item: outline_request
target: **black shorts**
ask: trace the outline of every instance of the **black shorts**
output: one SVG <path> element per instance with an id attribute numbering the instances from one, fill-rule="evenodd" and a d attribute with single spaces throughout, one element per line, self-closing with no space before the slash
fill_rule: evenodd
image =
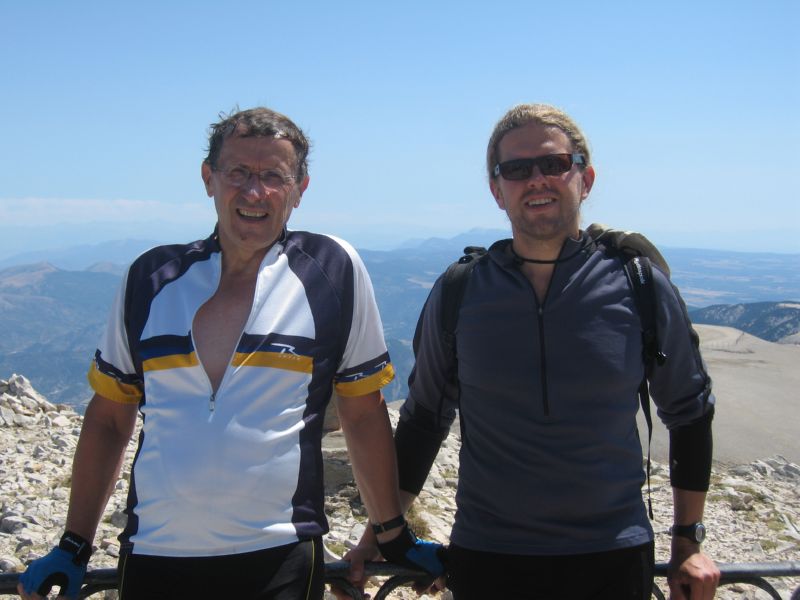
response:
<path id="1" fill-rule="evenodd" d="M 488 598 L 512 598 L 516 600 L 647 600 L 651 598 L 654 575 L 654 546 L 652 542 L 641 546 L 599 553 L 562 556 L 537 556 L 511 555 L 468 550 L 451 543 L 448 552 L 447 565 L 448 571 L 447 586 L 453 593 L 454 600 L 484 600 Z"/>
<path id="2" fill-rule="evenodd" d="M 315 539 L 255 552 L 211 557 L 169 557 L 129 554 L 121 556 L 119 562 L 119 600 L 180 599 L 184 598 L 203 599 L 237 598 L 243 600 L 322 600 L 324 590 L 324 567 L 321 537 Z"/>

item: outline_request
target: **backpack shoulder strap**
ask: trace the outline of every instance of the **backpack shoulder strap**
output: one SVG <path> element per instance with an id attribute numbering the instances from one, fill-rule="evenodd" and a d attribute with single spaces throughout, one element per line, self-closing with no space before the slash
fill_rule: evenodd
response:
<path id="1" fill-rule="evenodd" d="M 640 315 L 642 335 L 642 349 L 645 374 L 640 383 L 638 390 L 639 400 L 648 430 L 648 443 L 646 468 L 647 472 L 648 500 L 648 515 L 653 521 L 652 498 L 650 484 L 651 458 L 651 449 L 653 426 L 650 404 L 650 399 L 648 378 L 652 372 L 655 361 L 662 365 L 666 358 L 658 347 L 656 323 L 656 298 L 652 276 L 652 268 L 649 259 L 645 256 L 629 256 L 624 263 L 625 272 L 632 288 L 634 300 Z"/>
<path id="2" fill-rule="evenodd" d="M 637 255 L 646 257 L 669 277 L 670 270 L 666 260 L 655 245 L 641 233 L 630 231 L 617 230 L 606 225 L 598 223 L 592 223 L 586 228 L 587 233 L 597 242 L 609 245 L 630 256 Z"/>
<path id="3" fill-rule="evenodd" d="M 488 251 L 483 247 L 469 246 L 464 249 L 464 255 L 455 262 L 449 265 L 442 277 L 440 311 L 438 316 L 439 328 L 439 333 L 448 351 L 452 353 L 453 359 L 448 371 L 445 376 L 448 383 L 454 387 L 456 402 L 460 394 L 460 388 L 458 380 L 458 360 L 456 352 L 456 339 L 455 332 L 458 321 L 461 304 L 469 277 L 474 267 Z M 415 358 L 418 358 L 422 334 L 422 329 L 430 294 L 418 317 L 412 344 Z M 437 420 L 441 423 L 442 411 L 442 405 L 440 402 Z M 464 422 L 463 417 L 459 421 L 463 435 Z M 410 382 L 414 375 L 415 367 L 410 377 Z"/>
<path id="4" fill-rule="evenodd" d="M 479 260 L 488 251 L 483 247 L 469 246 L 464 249 L 464 255 L 449 266 L 444 275 L 442 286 L 441 315 L 441 329 L 444 341 L 451 348 L 455 349 L 455 332 L 458 321 L 460 309 L 467 283 L 472 270 Z"/>
<path id="5" fill-rule="evenodd" d="M 469 275 L 477 262 L 487 252 L 485 248 L 476 246 L 469 246 L 464 249 L 464 255 L 448 266 L 443 276 L 441 295 L 441 308 L 439 317 L 440 333 L 446 345 L 453 351 L 455 350 L 455 331 L 458 321 L 460 308 Z M 416 356 L 418 350 L 425 307 L 423 307 L 417 323 L 413 340 L 413 348 Z"/>
<path id="6" fill-rule="evenodd" d="M 643 349 L 643 360 L 649 375 L 656 362 L 660 366 L 666 361 L 666 356 L 659 347 L 656 318 L 656 311 L 657 301 L 653 279 L 651 260 L 646 256 L 628 256 L 624 263 L 624 267 L 633 292 L 633 296 L 640 316 L 641 322 Z"/>
<path id="7" fill-rule="evenodd" d="M 669 278 L 670 271 L 667 262 L 655 246 L 644 235 L 634 232 L 617 230 L 601 224 L 592 224 L 587 229 L 587 233 L 597 242 L 614 250 L 620 255 L 639 315 L 642 339 L 642 357 L 645 369 L 645 374 L 640 383 L 638 391 L 639 400 L 648 430 L 647 475 L 648 497 L 648 512 L 651 520 L 653 519 L 652 500 L 650 487 L 651 447 L 653 425 L 652 420 L 648 379 L 656 364 L 661 365 L 665 362 L 666 356 L 659 347 L 656 313 L 657 301 L 653 279 L 652 264 L 656 264 Z"/>
<path id="8" fill-rule="evenodd" d="M 663 364 L 667 357 L 660 351 L 656 321 L 657 300 L 653 280 L 652 265 L 654 264 L 669 277 L 670 271 L 667 262 L 652 242 L 640 233 L 614 229 L 602 224 L 593 223 L 587 228 L 587 232 L 595 241 L 620 255 L 633 295 L 641 321 L 643 349 L 643 359 L 648 376 L 655 363 Z"/>

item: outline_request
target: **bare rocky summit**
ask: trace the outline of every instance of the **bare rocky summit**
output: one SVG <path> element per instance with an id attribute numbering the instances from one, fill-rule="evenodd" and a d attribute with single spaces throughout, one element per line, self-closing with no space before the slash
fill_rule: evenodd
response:
<path id="1" fill-rule="evenodd" d="M 65 405 L 53 405 L 33 389 L 25 378 L 16 374 L 8 380 L 0 380 L 0 478 L 3 484 L 0 499 L 0 572 L 22 571 L 27 562 L 47 552 L 57 541 L 63 529 L 69 494 L 71 462 L 83 418 Z M 716 465 L 705 518 L 710 531 L 705 550 L 720 563 L 800 561 L 800 466 L 780 456 L 771 456 L 736 465 Z M 331 560 L 340 557 L 362 534 L 366 516 L 353 481 L 340 432 L 329 433 L 325 438 L 327 513 L 332 527 L 325 542 Z M 411 520 L 423 536 L 446 543 L 455 510 L 454 496 L 457 477 L 459 439 L 456 426 L 437 458 Z M 135 442 L 131 440 L 125 465 L 94 541 L 95 550 L 91 567 L 115 567 L 119 549 L 116 537 L 127 518 L 123 512 Z M 665 561 L 669 545 L 668 527 L 671 522 L 671 493 L 666 468 L 655 462 L 651 477 L 658 561 Z M 731 599 L 768 598 L 763 592 L 744 586 L 727 586 L 719 591 L 718 598 Z M 787 598 L 800 584 L 800 578 L 769 580 Z M 415 593 L 402 591 L 395 597 L 416 598 Z"/>

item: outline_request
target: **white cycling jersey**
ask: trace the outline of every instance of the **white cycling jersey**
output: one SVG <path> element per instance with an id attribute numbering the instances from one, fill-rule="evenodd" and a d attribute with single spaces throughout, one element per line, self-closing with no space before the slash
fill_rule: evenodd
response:
<path id="1" fill-rule="evenodd" d="M 207 556 L 255 551 L 325 534 L 329 530 L 324 513 L 321 431 L 325 408 L 334 389 L 341 396 L 358 396 L 378 390 L 393 378 L 371 282 L 361 259 L 349 244 L 326 235 L 287 231 L 263 258 L 251 312 L 216 395 L 196 353 L 191 326 L 197 310 L 215 293 L 220 280 L 221 250 L 216 236 L 187 245 L 161 246 L 144 253 L 131 266 L 120 288 L 88 377 L 95 392 L 117 402 L 138 403 L 144 419 L 128 497 L 128 523 L 120 538 L 124 552 L 165 556 Z"/>

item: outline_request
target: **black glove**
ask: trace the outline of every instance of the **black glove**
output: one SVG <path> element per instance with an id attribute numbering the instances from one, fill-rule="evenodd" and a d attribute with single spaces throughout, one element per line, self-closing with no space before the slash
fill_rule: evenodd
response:
<path id="1" fill-rule="evenodd" d="M 438 577 L 445 572 L 444 562 L 446 550 L 441 544 L 419 539 L 413 532 L 406 523 L 398 536 L 387 542 L 377 544 L 383 557 L 388 561 L 412 568 L 417 569 L 421 568 L 434 577 Z"/>

